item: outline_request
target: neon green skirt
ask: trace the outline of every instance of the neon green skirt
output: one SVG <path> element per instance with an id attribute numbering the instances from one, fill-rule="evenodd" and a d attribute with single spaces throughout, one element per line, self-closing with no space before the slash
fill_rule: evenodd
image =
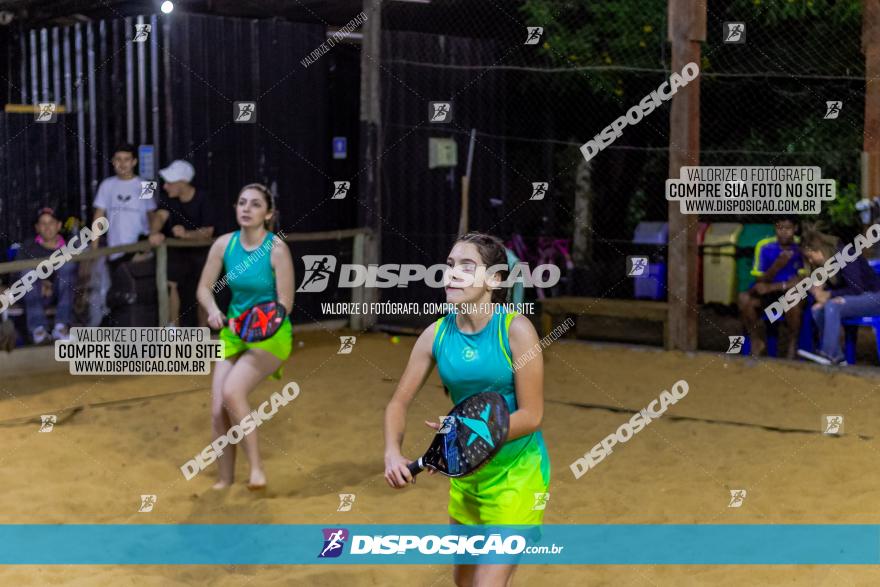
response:
<path id="1" fill-rule="evenodd" d="M 292 328 L 289 320 L 285 320 L 273 336 L 264 340 L 250 343 L 244 341 L 225 325 L 219 333 L 219 339 L 224 342 L 223 360 L 232 358 L 249 349 L 261 349 L 270 353 L 282 361 L 282 365 L 277 370 L 271 374 L 269 378 L 275 380 L 281 379 L 283 368 L 283 364 L 289 357 L 292 351 L 293 343 L 293 337 Z"/>
<path id="2" fill-rule="evenodd" d="M 537 525 L 542 523 L 550 477 L 550 462 L 541 433 L 537 432 L 527 437 L 510 442 L 487 464 L 472 475 L 460 478 L 451 478 L 448 511 L 450 517 L 465 525 Z"/>

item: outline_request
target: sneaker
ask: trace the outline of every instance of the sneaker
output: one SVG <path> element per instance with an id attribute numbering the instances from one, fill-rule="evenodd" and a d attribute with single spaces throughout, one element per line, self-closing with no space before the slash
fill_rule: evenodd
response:
<path id="1" fill-rule="evenodd" d="M 44 327 L 40 326 L 32 331 L 32 335 L 33 343 L 37 345 L 45 344 L 50 341 L 50 336 Z"/>
<path id="2" fill-rule="evenodd" d="M 52 337 L 56 340 L 70 340 L 69 332 L 67 326 L 61 323 L 56 323 L 53 329 L 52 333 Z"/>
<path id="3" fill-rule="evenodd" d="M 815 354 L 802 349 L 799 349 L 797 354 L 802 357 L 822 365 L 826 365 L 845 366 L 847 363 L 844 357 L 833 358 L 821 351 L 817 351 Z"/>

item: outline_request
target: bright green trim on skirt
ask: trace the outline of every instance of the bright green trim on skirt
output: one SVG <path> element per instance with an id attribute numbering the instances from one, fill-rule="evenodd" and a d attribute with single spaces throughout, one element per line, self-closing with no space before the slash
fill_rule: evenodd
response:
<path id="1" fill-rule="evenodd" d="M 543 521 L 544 509 L 534 509 L 537 503 L 535 493 L 547 493 L 550 479 L 549 457 L 540 437 L 536 432 L 533 437 L 512 461 L 497 458 L 501 453 L 474 474 L 460 478 L 451 478 L 448 511 L 450 517 L 465 525 L 540 525 Z"/>
<path id="2" fill-rule="evenodd" d="M 293 334 L 291 325 L 289 320 L 285 319 L 283 323 L 272 337 L 264 340 L 250 343 L 244 341 L 227 326 L 223 327 L 219 334 L 219 339 L 224 342 L 223 360 L 232 358 L 249 349 L 261 349 L 270 353 L 282 361 L 282 365 L 270 375 L 269 379 L 278 380 L 282 378 L 283 364 L 289 357 L 292 351 L 293 343 Z"/>

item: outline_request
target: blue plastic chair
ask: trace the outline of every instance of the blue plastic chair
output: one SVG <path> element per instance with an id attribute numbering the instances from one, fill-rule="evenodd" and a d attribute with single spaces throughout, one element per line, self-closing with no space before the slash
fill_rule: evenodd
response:
<path id="1" fill-rule="evenodd" d="M 855 364 L 858 333 L 858 326 L 868 326 L 873 327 L 877 346 L 878 358 L 880 360 L 880 316 L 861 316 L 842 319 L 842 324 L 844 328 L 845 341 L 844 352 L 846 362 L 851 365 Z M 867 260 L 874 272 L 880 275 L 880 259 Z"/>

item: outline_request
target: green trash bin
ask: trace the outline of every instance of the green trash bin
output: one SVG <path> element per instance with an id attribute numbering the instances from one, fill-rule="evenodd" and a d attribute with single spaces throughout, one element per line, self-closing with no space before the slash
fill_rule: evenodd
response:
<path id="1" fill-rule="evenodd" d="M 712 223 L 705 233 L 702 247 L 703 253 L 703 295 L 704 303 L 711 304 L 731 305 L 736 303 L 737 296 L 736 289 L 736 246 L 742 226 L 738 223 Z"/>
<path id="2" fill-rule="evenodd" d="M 750 274 L 754 263 L 755 246 L 762 239 L 775 237 L 775 232 L 774 225 L 770 224 L 744 224 L 737 241 L 737 259 L 736 263 L 737 271 L 737 292 L 747 291 L 754 282 L 755 278 Z"/>

